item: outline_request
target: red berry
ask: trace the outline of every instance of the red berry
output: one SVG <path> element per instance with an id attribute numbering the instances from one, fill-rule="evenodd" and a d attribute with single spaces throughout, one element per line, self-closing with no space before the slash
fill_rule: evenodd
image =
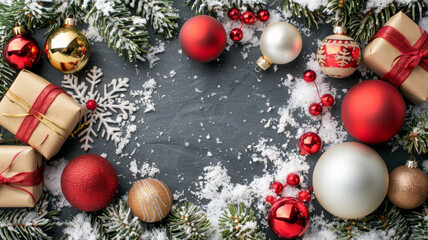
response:
<path id="1" fill-rule="evenodd" d="M 252 11 L 245 11 L 241 16 L 241 21 L 245 24 L 249 25 L 253 24 L 256 20 L 256 17 Z"/>
<path id="2" fill-rule="evenodd" d="M 276 198 L 270 195 L 269 195 L 265 198 L 266 202 L 267 202 L 272 205 L 275 203 L 276 199 Z"/>
<path id="3" fill-rule="evenodd" d="M 243 38 L 243 34 L 242 30 L 238 28 L 233 28 L 235 29 L 232 29 L 229 35 L 232 40 L 235 41 L 239 41 Z"/>
<path id="4" fill-rule="evenodd" d="M 240 11 L 236 8 L 231 8 L 228 12 L 228 16 L 230 20 L 237 20 L 239 19 L 241 15 Z"/>
<path id="5" fill-rule="evenodd" d="M 312 103 L 309 107 L 309 113 L 313 116 L 317 116 L 322 113 L 323 108 L 322 107 L 319 103 Z"/>
<path id="6" fill-rule="evenodd" d="M 280 194 L 283 190 L 284 186 L 279 182 L 275 182 L 271 184 L 270 189 L 273 189 L 274 190 L 276 194 Z"/>
<path id="7" fill-rule="evenodd" d="M 97 104 L 96 101 L 91 99 L 92 100 L 88 100 L 86 103 L 86 106 L 88 110 L 92 111 L 96 109 L 97 108 Z"/>
<path id="8" fill-rule="evenodd" d="M 304 81 L 308 82 L 312 82 L 315 81 L 316 77 L 316 73 L 312 70 L 308 70 L 303 73 L 303 77 Z"/>
<path id="9" fill-rule="evenodd" d="M 297 174 L 293 173 L 290 173 L 287 177 L 287 184 L 293 187 L 299 184 L 300 180 L 300 178 Z"/>
<path id="10" fill-rule="evenodd" d="M 262 22 L 265 22 L 269 20 L 270 14 L 268 10 L 264 9 L 260 10 L 257 14 L 257 19 Z"/>
<path id="11" fill-rule="evenodd" d="M 299 139 L 298 146 L 300 150 L 300 154 L 305 155 L 309 155 L 317 153 L 321 148 L 322 146 L 322 141 L 320 137 L 316 133 L 310 132 L 305 132 Z"/>
<path id="12" fill-rule="evenodd" d="M 309 202 L 311 199 L 311 195 L 308 190 L 301 190 L 298 195 L 299 200 L 300 200 L 305 203 Z"/>
<path id="13" fill-rule="evenodd" d="M 330 106 L 334 105 L 335 101 L 333 96 L 330 94 L 325 94 L 321 96 L 321 102 L 323 106 Z"/>

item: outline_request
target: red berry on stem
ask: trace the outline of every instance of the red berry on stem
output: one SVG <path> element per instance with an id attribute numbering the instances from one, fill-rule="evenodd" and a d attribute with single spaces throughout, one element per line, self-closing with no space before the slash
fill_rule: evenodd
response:
<path id="1" fill-rule="evenodd" d="M 239 41 L 243 38 L 243 34 L 242 30 L 238 28 L 233 28 L 235 29 L 232 29 L 229 35 L 232 40 L 235 41 Z"/>
<path id="2" fill-rule="evenodd" d="M 276 199 L 276 198 L 270 195 L 269 195 L 265 198 L 266 202 L 267 202 L 272 205 L 275 203 Z"/>
<path id="3" fill-rule="evenodd" d="M 257 14 L 257 19 L 262 22 L 265 22 L 269 20 L 270 14 L 268 10 L 264 9 L 260 10 Z"/>
<path id="4" fill-rule="evenodd" d="M 313 116 L 317 116 L 322 113 L 323 108 L 322 107 L 319 103 L 312 103 L 309 107 L 309 113 Z"/>
<path id="5" fill-rule="evenodd" d="M 321 96 L 321 102 L 323 106 L 330 106 L 334 105 L 335 101 L 333 96 L 330 94 L 325 94 Z"/>
<path id="6" fill-rule="evenodd" d="M 297 174 L 293 173 L 290 173 L 287 177 L 287 184 L 293 187 L 299 184 L 300 180 L 300 178 Z"/>
<path id="7" fill-rule="evenodd" d="M 236 8 L 231 8 L 228 12 L 228 16 L 230 20 L 237 20 L 239 19 L 241 15 L 240 11 Z"/>
<path id="8" fill-rule="evenodd" d="M 301 190 L 298 195 L 298 199 L 305 203 L 309 202 L 311 199 L 311 195 L 308 190 Z"/>
<path id="9" fill-rule="evenodd" d="M 96 109 L 97 108 L 97 104 L 96 101 L 91 99 L 92 100 L 88 100 L 86 103 L 86 106 L 88 110 L 92 111 Z"/>
<path id="10" fill-rule="evenodd" d="M 308 82 L 312 82 L 315 81 L 316 77 L 316 73 L 312 70 L 308 70 L 303 73 L 303 77 L 304 81 Z"/>
<path id="11" fill-rule="evenodd" d="M 270 189 L 273 189 L 274 190 L 276 194 L 280 194 L 283 190 L 284 186 L 279 182 L 275 182 L 271 184 Z"/>
<path id="12" fill-rule="evenodd" d="M 300 150 L 300 154 L 305 155 L 309 155 L 317 153 L 321 148 L 322 146 L 322 141 L 320 137 L 315 133 L 311 132 L 307 132 L 302 135 L 299 139 L 298 146 Z"/>
<path id="13" fill-rule="evenodd" d="M 241 16 L 241 21 L 245 24 L 249 25 L 253 24 L 256 20 L 256 17 L 252 11 L 245 11 Z"/>

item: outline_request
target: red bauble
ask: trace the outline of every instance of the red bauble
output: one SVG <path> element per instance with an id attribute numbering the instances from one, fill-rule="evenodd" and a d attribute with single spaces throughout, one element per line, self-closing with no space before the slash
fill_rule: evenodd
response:
<path id="1" fill-rule="evenodd" d="M 275 203 L 276 199 L 274 196 L 269 195 L 265 198 L 266 202 L 267 202 L 272 205 Z"/>
<path id="2" fill-rule="evenodd" d="M 240 41 L 243 37 L 243 31 L 239 28 L 235 28 L 233 29 L 232 29 L 229 35 L 232 40 L 235 41 Z"/>
<path id="3" fill-rule="evenodd" d="M 303 203 L 297 199 L 292 197 L 286 197 L 276 201 L 272 206 L 269 211 L 268 217 L 268 221 L 270 228 L 278 237 L 288 239 L 293 239 L 303 235 L 307 228 L 309 224 L 309 211 Z"/>
<path id="4" fill-rule="evenodd" d="M 14 27 L 15 36 L 10 39 L 4 47 L 4 58 L 7 63 L 12 67 L 18 70 L 25 69 L 29 69 L 35 66 L 38 62 L 41 56 L 41 52 L 39 47 L 35 39 L 25 33 L 25 29 L 22 27 Z"/>
<path id="5" fill-rule="evenodd" d="M 311 199 L 311 195 L 308 190 L 301 190 L 298 195 L 298 199 L 305 203 L 309 202 Z"/>
<path id="6" fill-rule="evenodd" d="M 95 110 L 97 108 L 97 104 L 96 101 L 91 99 L 92 100 L 88 100 L 86 103 L 86 108 L 91 111 Z"/>
<path id="7" fill-rule="evenodd" d="M 290 173 L 287 177 L 287 183 L 288 185 L 293 187 L 298 185 L 300 181 L 300 177 L 296 174 L 294 173 Z"/>
<path id="8" fill-rule="evenodd" d="M 180 32 L 179 37 L 180 46 L 185 54 L 192 59 L 199 62 L 209 62 L 219 57 L 225 48 L 227 39 L 225 30 L 219 21 L 212 17 L 205 15 L 200 15 L 191 18 L 184 24 Z"/>
<path id="9" fill-rule="evenodd" d="M 312 103 L 311 105 L 310 103 L 309 109 L 309 113 L 313 116 L 317 116 L 321 114 L 323 109 L 322 106 L 318 103 Z"/>
<path id="10" fill-rule="evenodd" d="M 279 182 L 275 182 L 271 184 L 270 189 L 273 189 L 276 194 L 280 194 L 283 191 L 284 185 L 283 185 Z"/>
<path id="11" fill-rule="evenodd" d="M 322 146 L 322 141 L 320 137 L 315 133 L 311 132 L 307 132 L 302 135 L 299 139 L 299 141 L 298 146 L 300 150 L 300 154 L 305 155 L 309 155 L 317 153 L 321 148 Z"/>
<path id="12" fill-rule="evenodd" d="M 91 154 L 86 154 L 73 158 L 64 169 L 61 178 L 61 188 L 64 196 L 72 206 L 80 210 L 88 212 L 98 211 L 108 205 L 113 199 L 116 193 L 118 186 L 118 178 L 115 170 L 112 164 L 107 160 L 99 155 Z"/>
<path id="13" fill-rule="evenodd" d="M 257 14 L 257 19 L 262 22 L 265 22 L 269 20 L 270 14 L 268 10 L 264 9 L 260 10 Z"/>
<path id="14" fill-rule="evenodd" d="M 334 105 L 335 99 L 334 101 L 334 97 L 330 94 L 325 94 L 321 96 L 321 104 L 324 106 L 330 106 Z"/>
<path id="15" fill-rule="evenodd" d="M 228 16 L 230 20 L 238 20 L 241 16 L 241 15 L 240 11 L 236 8 L 231 8 L 228 12 Z"/>
<path id="16" fill-rule="evenodd" d="M 354 86 L 346 95 L 343 101 L 341 113 L 343 123 L 349 134 L 359 141 L 370 144 L 375 144 L 384 142 L 392 138 L 400 130 L 404 123 L 406 112 L 406 108 L 404 100 L 398 90 L 388 83 L 380 80 L 368 80 Z"/>
<path id="17" fill-rule="evenodd" d="M 241 16 L 241 21 L 245 24 L 249 25 L 253 24 L 256 20 L 256 18 L 255 14 L 251 11 L 245 11 Z"/>
<path id="18" fill-rule="evenodd" d="M 303 73 L 303 77 L 304 81 L 308 82 L 312 82 L 315 81 L 316 77 L 316 73 L 312 70 L 307 70 Z"/>

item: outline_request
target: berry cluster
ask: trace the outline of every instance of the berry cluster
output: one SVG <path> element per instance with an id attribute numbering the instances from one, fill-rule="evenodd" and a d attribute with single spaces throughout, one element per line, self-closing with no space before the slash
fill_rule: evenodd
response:
<path id="1" fill-rule="evenodd" d="M 293 173 L 291 173 L 287 176 L 286 181 L 286 182 L 283 186 L 283 184 L 279 182 L 275 182 L 271 184 L 270 189 L 274 190 L 274 193 L 278 195 L 282 193 L 283 190 L 286 185 L 293 187 L 297 186 L 300 182 L 300 178 L 297 174 Z M 312 186 L 309 190 L 301 190 L 298 195 L 298 199 L 305 203 L 310 201 L 311 200 L 311 196 L 310 191 L 312 190 Z M 274 196 L 270 195 L 265 198 L 266 202 L 267 202 L 272 205 L 278 200 L 279 200 L 278 196 Z"/>
<path id="2" fill-rule="evenodd" d="M 269 20 L 270 15 L 268 10 L 264 9 L 258 11 L 257 16 L 255 15 L 253 11 L 248 10 L 241 14 L 240 10 L 236 8 L 231 8 L 228 12 L 228 16 L 230 20 L 240 20 L 242 23 L 240 27 L 241 28 L 236 28 L 232 29 L 229 35 L 232 40 L 235 41 L 240 41 L 243 37 L 243 32 L 241 29 L 243 25 L 244 24 L 249 25 L 253 24 L 257 21 L 265 22 Z"/>

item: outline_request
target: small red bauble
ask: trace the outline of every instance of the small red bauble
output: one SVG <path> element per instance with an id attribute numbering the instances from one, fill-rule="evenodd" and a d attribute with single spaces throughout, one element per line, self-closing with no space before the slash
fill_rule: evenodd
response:
<path id="1" fill-rule="evenodd" d="M 272 205 L 275 203 L 276 199 L 276 198 L 270 195 L 269 195 L 265 198 L 266 202 L 267 202 Z"/>
<path id="2" fill-rule="evenodd" d="M 230 20 L 238 20 L 241 16 L 241 15 L 240 11 L 236 8 L 231 8 L 228 12 L 228 16 Z"/>
<path id="3" fill-rule="evenodd" d="M 308 70 L 303 73 L 303 77 L 304 81 L 308 82 L 312 82 L 315 81 L 316 77 L 316 73 L 312 70 Z"/>
<path id="4" fill-rule="evenodd" d="M 191 18 L 184 24 L 180 31 L 179 38 L 180 45 L 184 53 L 190 58 L 199 62 L 209 62 L 219 57 L 225 48 L 227 40 L 225 29 L 219 21 L 212 17 L 205 15 L 200 15 Z"/>
<path id="5" fill-rule="evenodd" d="M 311 132 L 307 132 L 302 135 L 299 139 L 298 146 L 300 150 L 300 154 L 305 155 L 309 155 L 317 153 L 321 148 L 322 146 L 322 141 L 320 137 L 315 133 Z"/>
<path id="6" fill-rule="evenodd" d="M 96 101 L 91 99 L 92 100 L 88 100 L 86 103 L 86 108 L 91 111 L 93 111 L 97 108 L 97 104 Z"/>
<path id="7" fill-rule="evenodd" d="M 311 195 L 308 190 L 301 190 L 298 195 L 298 199 L 305 203 L 309 202 L 311 199 Z"/>
<path id="8" fill-rule="evenodd" d="M 287 183 L 288 185 L 293 187 L 298 185 L 300 181 L 300 177 L 296 174 L 294 173 L 290 173 L 287 177 Z"/>
<path id="9" fill-rule="evenodd" d="M 80 210 L 88 212 L 98 211 L 108 205 L 113 199 L 116 193 L 118 186 L 118 178 L 115 170 L 112 164 L 107 160 L 99 155 L 91 154 L 86 154 L 73 158 L 64 169 L 61 178 L 61 188 L 64 196 L 72 206 Z"/>
<path id="10" fill-rule="evenodd" d="M 241 16 L 241 21 L 245 24 L 249 25 L 253 24 L 256 20 L 256 18 L 255 14 L 251 11 L 245 11 Z"/>
<path id="11" fill-rule="evenodd" d="M 311 105 L 310 103 L 309 109 L 309 113 L 313 116 L 317 116 L 322 113 L 323 108 L 322 107 L 319 103 L 312 103 Z"/>
<path id="12" fill-rule="evenodd" d="M 392 138 L 400 130 L 404 123 L 406 112 L 406 106 L 403 98 L 396 88 L 384 81 L 378 80 L 368 80 L 355 85 L 346 95 L 343 101 L 341 113 L 343 123 L 349 134 L 359 141 L 370 144 L 375 144 L 384 142 Z"/>
<path id="13" fill-rule="evenodd" d="M 330 106 L 334 105 L 335 99 L 334 101 L 334 97 L 330 94 L 325 94 L 321 96 L 321 104 L 324 106 Z"/>
<path id="14" fill-rule="evenodd" d="M 304 203 L 297 199 L 292 197 L 285 197 L 275 202 L 270 209 L 268 215 L 268 221 L 270 229 L 280 238 L 293 239 L 303 235 L 307 228 L 309 224 L 309 212 Z"/>
<path id="15" fill-rule="evenodd" d="M 283 185 L 279 182 L 275 182 L 271 184 L 270 189 L 273 189 L 276 194 L 280 194 L 283 191 L 284 185 Z"/>
<path id="16" fill-rule="evenodd" d="M 235 28 L 233 29 L 232 29 L 229 35 L 232 40 L 235 41 L 240 41 L 243 37 L 243 31 L 239 28 Z"/>
<path id="17" fill-rule="evenodd" d="M 262 22 L 265 22 L 269 20 L 270 14 L 268 10 L 264 9 L 260 10 L 257 14 L 257 19 Z"/>
<path id="18" fill-rule="evenodd" d="M 25 28 L 21 26 L 13 28 L 15 36 L 10 39 L 6 44 L 3 51 L 5 61 L 13 68 L 20 70 L 25 69 L 29 69 L 35 66 L 38 62 L 41 56 L 41 52 L 39 47 L 35 39 L 30 36 L 25 32 Z"/>

